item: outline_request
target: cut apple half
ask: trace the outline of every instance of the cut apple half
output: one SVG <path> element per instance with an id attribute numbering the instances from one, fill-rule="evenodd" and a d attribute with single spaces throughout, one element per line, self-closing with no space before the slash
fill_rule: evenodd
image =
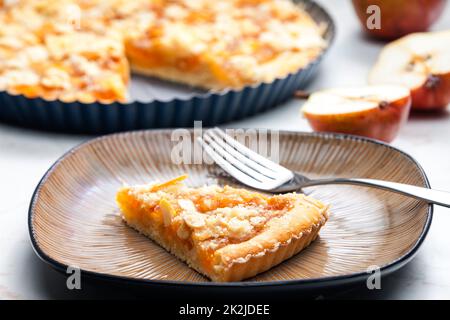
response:
<path id="1" fill-rule="evenodd" d="M 401 127 L 407 120 L 411 104 L 411 98 L 409 88 L 397 85 L 378 85 L 376 86 L 349 87 L 330 89 L 316 92 L 311 95 L 302 108 L 302 112 L 311 126 L 315 131 L 344 133 L 363 136 L 380 140 L 387 142 L 391 142 L 397 135 Z"/>
<path id="2" fill-rule="evenodd" d="M 445 108 L 450 103 L 450 31 L 440 31 L 442 32 L 422 33 L 417 33 L 409 35 L 393 42 L 385 46 L 380 55 L 369 76 L 369 84 L 395 84 L 407 86 L 411 91 L 412 101 L 412 108 L 418 110 L 437 110 Z"/>

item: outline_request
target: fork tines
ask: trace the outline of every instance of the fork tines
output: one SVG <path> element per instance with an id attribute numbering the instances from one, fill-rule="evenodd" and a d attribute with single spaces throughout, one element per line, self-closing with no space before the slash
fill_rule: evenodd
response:
<path id="1" fill-rule="evenodd" d="M 291 171 L 271 161 L 245 146 L 227 134 L 222 130 L 218 128 L 213 128 L 205 132 L 202 139 L 199 136 L 198 140 L 206 152 L 214 161 L 218 165 L 230 175 L 239 181 L 249 186 L 257 189 L 266 190 L 274 189 L 292 179 L 294 175 Z"/>

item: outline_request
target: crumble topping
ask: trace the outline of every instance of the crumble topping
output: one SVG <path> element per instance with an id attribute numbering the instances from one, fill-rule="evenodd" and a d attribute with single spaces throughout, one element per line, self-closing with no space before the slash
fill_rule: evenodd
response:
<path id="1" fill-rule="evenodd" d="M 128 192 L 134 197 L 140 200 L 142 209 L 161 212 L 164 227 L 173 227 L 178 237 L 184 240 L 191 238 L 195 241 L 203 242 L 205 247 L 215 249 L 229 243 L 246 241 L 263 230 L 265 225 L 270 219 L 279 217 L 289 210 L 292 204 L 289 196 L 278 196 L 276 201 L 270 200 L 273 198 L 267 197 L 242 189 L 237 189 L 227 186 L 221 188 L 217 186 L 207 186 L 195 189 L 186 187 L 178 183 L 168 185 L 161 189 L 159 184 L 144 185 L 130 188 Z"/>

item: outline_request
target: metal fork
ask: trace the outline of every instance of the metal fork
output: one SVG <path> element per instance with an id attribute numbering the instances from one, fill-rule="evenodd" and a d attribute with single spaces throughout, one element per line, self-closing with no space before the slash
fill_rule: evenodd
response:
<path id="1" fill-rule="evenodd" d="M 205 132 L 203 138 L 199 137 L 198 140 L 206 152 L 220 167 L 237 180 L 246 185 L 256 189 L 267 191 L 273 193 L 284 193 L 298 191 L 306 187 L 331 184 L 347 184 L 378 188 L 398 193 L 431 203 L 447 207 L 450 207 L 450 193 L 448 192 L 435 190 L 394 182 L 371 179 L 349 178 L 337 178 L 311 179 L 305 176 L 287 169 L 267 159 L 246 147 L 234 139 L 218 128 L 214 128 Z"/>

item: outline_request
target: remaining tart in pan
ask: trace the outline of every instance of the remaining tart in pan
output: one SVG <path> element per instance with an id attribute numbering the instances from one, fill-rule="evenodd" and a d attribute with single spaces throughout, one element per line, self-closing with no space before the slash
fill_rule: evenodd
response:
<path id="1" fill-rule="evenodd" d="M 322 28 L 301 8 L 288 0 L 129 0 L 16 0 L 18 1 L 0 1 L 0 90 L 32 97 L 88 102 L 98 101 L 109 102 L 126 100 L 129 74 L 128 62 L 136 72 L 184 84 L 211 89 L 237 88 L 263 82 L 269 82 L 305 67 L 323 51 L 325 43 L 322 37 Z M 55 46 L 64 51 L 56 54 L 53 50 Z"/>
<path id="2" fill-rule="evenodd" d="M 199 0 L 195 1 L 174 1 L 153 7 L 159 14 L 142 33 L 129 34 L 125 41 L 126 52 L 130 60 L 132 69 L 138 72 L 169 80 L 209 89 L 238 88 L 251 84 L 270 81 L 296 71 L 305 66 L 319 55 L 325 45 L 320 28 L 309 15 L 290 1 L 280 0 L 225 0 L 218 1 Z"/>
<path id="3" fill-rule="evenodd" d="M 139 186 L 121 188 L 117 194 L 117 201 L 127 224 L 152 239 L 196 270 L 214 281 L 222 282 L 242 280 L 267 270 L 296 254 L 310 244 L 317 236 L 320 229 L 325 223 L 328 217 L 328 207 L 321 202 L 301 194 L 289 194 L 269 196 L 246 190 L 229 187 L 208 186 L 197 188 L 189 188 L 182 183 L 185 175 L 166 182 Z"/>

